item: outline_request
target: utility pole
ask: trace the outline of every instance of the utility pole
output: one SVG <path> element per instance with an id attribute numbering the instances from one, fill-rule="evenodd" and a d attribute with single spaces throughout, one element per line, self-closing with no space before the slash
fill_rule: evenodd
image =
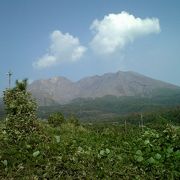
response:
<path id="1" fill-rule="evenodd" d="M 12 72 L 10 71 L 6 74 L 8 76 L 9 86 L 9 90 L 11 86 L 11 80 Z"/>
<path id="2" fill-rule="evenodd" d="M 125 127 L 124 125 L 125 129 L 125 134 L 127 131 L 127 120 L 125 119 L 124 123 Z"/>
<path id="3" fill-rule="evenodd" d="M 79 114 L 79 118 L 81 118 L 82 112 L 82 101 L 80 99 L 80 107 Z"/>
<path id="4" fill-rule="evenodd" d="M 141 112 L 141 124 L 142 132 L 144 127 L 143 118 L 143 114 Z"/>
<path id="5" fill-rule="evenodd" d="M 149 94 L 147 94 L 148 90 L 146 93 L 146 89 L 149 85 L 150 87 L 150 85 L 142 83 L 137 81 L 133 81 L 132 83 L 135 83 L 142 87 L 142 97 L 147 97 L 145 96 Z M 140 126 L 142 128 L 142 132 L 144 128 L 143 113 L 141 111 L 140 116 L 139 128 Z M 142 110 L 142 108 L 140 109 Z"/>

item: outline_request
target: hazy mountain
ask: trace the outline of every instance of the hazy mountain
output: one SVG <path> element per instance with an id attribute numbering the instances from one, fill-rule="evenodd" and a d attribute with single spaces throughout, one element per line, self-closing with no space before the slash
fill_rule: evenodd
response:
<path id="1" fill-rule="evenodd" d="M 165 89 L 168 93 L 168 89 L 173 90 L 175 89 L 180 90 L 180 88 L 177 86 L 157 80 L 153 79 L 137 73 L 128 71 L 129 72 L 125 72 L 120 71 L 116 73 L 107 73 L 101 76 L 97 76 L 87 77 L 80 80 L 76 82 L 73 82 L 68 79 L 64 77 L 55 77 L 50 79 L 44 80 L 38 80 L 29 85 L 29 90 L 37 99 L 40 105 L 44 105 L 61 104 L 67 103 L 74 99 L 79 98 L 86 98 L 90 97 L 93 98 L 98 97 L 102 97 L 108 95 L 113 95 L 118 97 L 123 96 L 130 96 L 151 97 L 160 90 Z"/>
<path id="2" fill-rule="evenodd" d="M 28 88 L 31 93 L 32 93 L 34 97 L 36 97 L 40 105 L 49 105 L 57 103 L 66 103 L 73 99 L 77 96 L 78 92 L 78 90 L 75 83 L 71 82 L 71 81 L 64 77 L 55 77 L 50 79 L 44 80 L 39 80 L 35 81 L 31 84 L 30 84 Z"/>

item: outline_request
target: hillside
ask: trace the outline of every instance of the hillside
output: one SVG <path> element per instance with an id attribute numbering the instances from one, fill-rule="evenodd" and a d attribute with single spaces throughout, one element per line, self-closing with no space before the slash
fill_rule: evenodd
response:
<path id="1" fill-rule="evenodd" d="M 154 96 L 154 93 L 159 91 L 159 90 L 168 92 L 170 90 L 175 90 L 180 91 L 179 87 L 168 83 L 153 79 L 137 73 L 129 71 L 127 72 L 118 71 L 117 73 L 107 73 L 101 76 L 97 76 L 87 77 L 80 80 L 76 82 L 72 82 L 72 81 L 64 77 L 55 77 L 50 79 L 44 80 L 38 80 L 29 85 L 29 90 L 34 96 L 38 101 L 39 105 L 44 106 L 54 105 L 59 104 L 65 104 L 70 102 L 75 99 L 80 98 L 93 98 L 106 96 L 111 95 L 118 97 L 122 97 L 126 96 L 131 97 L 150 97 Z"/>
<path id="2" fill-rule="evenodd" d="M 122 116 L 126 116 L 133 113 L 137 113 L 144 112 L 142 113 L 151 112 L 156 112 L 160 111 L 164 109 L 169 109 L 177 107 L 180 105 L 180 92 L 175 90 L 173 90 L 166 92 L 165 92 L 163 88 L 163 91 L 154 92 L 152 97 L 151 98 L 145 97 L 127 97 L 129 96 L 122 97 L 118 97 L 110 95 L 102 97 L 94 98 L 79 98 L 74 100 L 69 103 L 64 105 L 44 106 L 39 107 L 39 116 L 43 118 L 47 118 L 52 112 L 60 111 L 61 112 L 66 116 L 71 116 L 69 115 L 73 114 L 78 117 L 81 121 L 94 121 L 98 122 L 107 121 L 111 122 L 118 118 Z"/>

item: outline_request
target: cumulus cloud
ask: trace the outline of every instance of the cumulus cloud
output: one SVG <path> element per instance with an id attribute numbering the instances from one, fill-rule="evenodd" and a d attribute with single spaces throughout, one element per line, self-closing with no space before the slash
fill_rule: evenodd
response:
<path id="1" fill-rule="evenodd" d="M 95 53 L 102 54 L 106 54 L 105 55 L 114 53 L 121 50 L 122 49 L 129 43 L 131 43 L 136 39 L 140 37 L 148 35 L 154 33 L 159 33 L 160 31 L 160 27 L 159 20 L 156 18 L 148 18 L 144 19 L 138 18 L 124 11 L 118 14 L 110 14 L 106 16 L 100 21 L 96 19 L 97 20 L 94 20 L 90 28 L 93 31 L 94 35 L 93 39 L 90 43 L 91 48 L 93 49 Z"/>
<path id="2" fill-rule="evenodd" d="M 80 43 L 78 38 L 74 37 L 68 33 L 64 34 L 60 31 L 56 30 L 57 31 L 53 31 L 50 36 L 51 42 L 50 46 L 47 53 L 45 54 L 36 61 L 33 63 L 33 67 L 38 68 L 45 68 L 53 66 L 58 64 L 62 62 L 73 62 L 78 60 L 82 57 L 86 50 L 86 47 L 82 46 Z"/>

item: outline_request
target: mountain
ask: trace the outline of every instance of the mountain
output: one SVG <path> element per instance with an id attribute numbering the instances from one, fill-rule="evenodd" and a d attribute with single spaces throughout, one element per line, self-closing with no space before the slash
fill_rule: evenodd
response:
<path id="1" fill-rule="evenodd" d="M 53 77 L 53 78 L 45 80 L 38 80 L 29 85 L 28 89 L 33 95 L 37 100 L 40 105 L 52 105 L 62 103 L 66 103 L 70 101 L 76 97 L 78 90 L 75 84 L 66 78 L 64 77 Z"/>
<path id="2" fill-rule="evenodd" d="M 173 91 L 180 91 L 180 87 L 164 82 L 150 78 L 135 72 L 128 71 L 126 72 L 119 71 L 115 73 L 107 73 L 101 76 L 97 76 L 87 77 L 80 80 L 76 82 L 72 82 L 72 81 L 64 77 L 55 77 L 50 79 L 44 80 L 38 80 L 29 85 L 28 89 L 33 95 L 33 96 L 37 98 L 39 105 L 45 106 L 52 105 L 61 104 L 65 104 L 70 102 L 75 99 L 80 98 L 93 98 L 106 96 L 111 95 L 118 97 L 126 96 L 139 97 L 147 97 L 158 96 L 162 94 L 162 92 L 166 94 L 167 93 Z"/>

